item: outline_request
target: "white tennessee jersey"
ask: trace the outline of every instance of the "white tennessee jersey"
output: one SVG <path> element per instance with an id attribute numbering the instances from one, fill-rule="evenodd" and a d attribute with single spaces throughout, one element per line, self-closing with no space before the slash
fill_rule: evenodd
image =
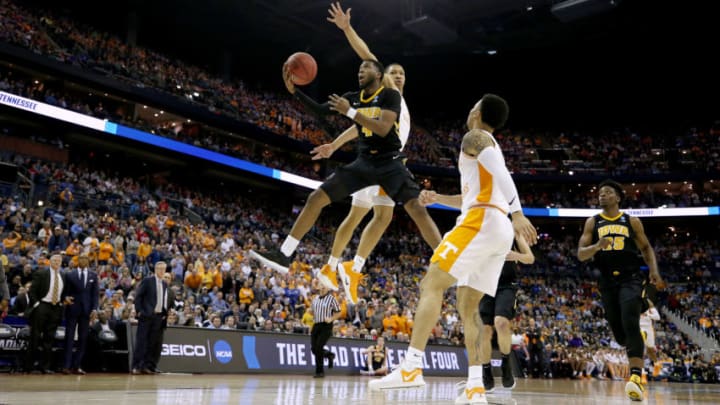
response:
<path id="1" fill-rule="evenodd" d="M 648 328 L 652 327 L 652 321 L 661 319 L 659 313 L 655 307 L 652 307 L 645 312 L 641 314 L 640 319 L 640 328 Z"/>
<path id="2" fill-rule="evenodd" d="M 401 109 L 399 119 L 399 137 L 401 144 L 401 151 L 403 150 L 408 140 L 411 127 L 411 122 L 409 110 L 406 104 L 404 97 L 401 96 Z"/>
<path id="3" fill-rule="evenodd" d="M 476 206 L 484 207 L 493 206 L 507 213 L 510 210 L 509 203 L 498 185 L 499 179 L 483 166 L 477 157 L 473 157 L 461 152 L 459 157 L 458 166 L 461 177 L 461 187 L 462 199 L 461 214 L 458 218 L 458 224 L 460 224 L 469 210 Z M 501 152 L 498 144 L 489 132 L 483 131 L 491 136 L 494 142 L 494 148 Z"/>

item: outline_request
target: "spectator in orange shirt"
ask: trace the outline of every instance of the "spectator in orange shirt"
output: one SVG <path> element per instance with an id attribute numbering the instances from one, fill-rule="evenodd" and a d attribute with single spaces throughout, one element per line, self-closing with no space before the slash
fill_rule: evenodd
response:
<path id="1" fill-rule="evenodd" d="M 80 254 L 82 247 L 80 244 L 78 239 L 76 239 L 72 241 L 72 243 L 66 248 L 65 252 L 66 256 L 70 257 L 71 259 L 74 258 Z"/>
<path id="2" fill-rule="evenodd" d="M 396 305 L 392 310 L 391 320 L 395 322 L 396 328 L 394 335 L 397 335 L 397 333 L 405 333 L 407 326 L 407 319 L 403 316 L 399 314 L 399 310 Z"/>
<path id="3" fill-rule="evenodd" d="M 214 238 L 211 234 L 208 233 L 203 236 L 202 241 L 204 249 L 210 251 L 214 250 L 216 246 L 216 242 Z"/>
<path id="4" fill-rule="evenodd" d="M 189 265 L 189 270 L 186 274 L 184 281 L 184 285 L 195 292 L 196 292 L 202 283 L 203 278 L 201 274 L 197 270 L 197 269 Z"/>
<path id="5" fill-rule="evenodd" d="M 247 304 L 247 305 L 251 304 L 254 299 L 254 293 L 252 289 L 250 287 L 250 283 L 246 280 L 243 285 L 243 286 L 240 290 L 238 295 L 239 299 L 239 303 Z"/>
<path id="6" fill-rule="evenodd" d="M 89 236 L 82 242 L 84 249 L 83 253 L 88 256 L 89 260 L 97 264 L 98 253 L 99 249 L 99 241 L 97 238 L 95 230 L 92 230 Z"/>
<path id="7" fill-rule="evenodd" d="M 103 239 L 103 241 L 99 244 L 99 248 L 98 259 L 100 265 L 106 265 L 108 264 L 114 250 L 113 246 L 110 240 L 110 235 L 106 234 Z"/>
<path id="8" fill-rule="evenodd" d="M 141 239 L 143 240 L 142 241 L 138 247 L 137 254 L 138 257 L 141 257 L 147 260 L 147 258 L 150 254 L 152 252 L 152 248 L 150 244 L 149 243 L 149 238 L 145 237 Z"/>
<path id="9" fill-rule="evenodd" d="M 388 309 L 385 313 L 385 316 L 383 320 L 383 331 L 388 331 L 393 335 L 391 336 L 395 336 L 398 330 L 398 326 L 396 321 L 393 317 L 392 311 Z"/>
<path id="10" fill-rule="evenodd" d="M 13 248 L 17 246 L 22 239 L 21 231 L 22 229 L 20 225 L 16 225 L 13 231 L 11 231 L 8 235 L 3 241 L 3 245 L 6 252 L 10 252 Z"/>

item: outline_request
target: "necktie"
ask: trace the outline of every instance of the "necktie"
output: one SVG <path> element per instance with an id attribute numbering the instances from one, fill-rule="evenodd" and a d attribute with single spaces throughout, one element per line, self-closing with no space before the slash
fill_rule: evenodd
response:
<path id="1" fill-rule="evenodd" d="M 162 312 L 162 300 L 163 296 L 162 285 L 159 279 L 157 277 L 156 279 L 156 301 L 155 312 L 158 313 Z"/>
<path id="2" fill-rule="evenodd" d="M 52 269 L 51 271 L 53 272 L 54 276 L 54 281 L 52 289 L 52 293 L 51 300 L 53 305 L 57 304 L 59 300 L 59 281 L 60 283 L 59 272 L 56 270 Z"/>
<path id="3" fill-rule="evenodd" d="M 87 283 L 87 269 L 83 269 L 82 271 L 83 287 L 84 288 L 86 287 Z"/>

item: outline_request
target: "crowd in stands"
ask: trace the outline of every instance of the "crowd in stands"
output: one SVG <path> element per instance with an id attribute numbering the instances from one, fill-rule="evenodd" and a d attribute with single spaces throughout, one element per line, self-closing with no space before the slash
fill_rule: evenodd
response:
<path id="1" fill-rule="evenodd" d="M 34 270 L 47 264 L 52 252 L 65 252 L 65 267 L 72 268 L 79 254 L 89 255 L 100 278 L 102 314 L 91 321 L 135 322 L 134 288 L 159 259 L 168 262 L 175 297 L 169 325 L 262 331 L 307 333 L 313 321 L 308 309 L 317 284 L 314 275 L 325 261 L 335 222 L 324 218 L 305 239 L 288 275 L 274 273 L 247 259 L 247 250 L 277 243 L 294 218 L 270 206 L 257 206 L 251 199 L 225 193 L 195 192 L 173 184 L 150 189 L 132 178 L 117 178 L 76 166 L 27 161 L 17 157 L 13 161 L 27 165 L 37 183 L 47 183 L 53 195 L 46 207 L 28 207 L 12 197 L 0 200 L 3 254 L 13 299 L 9 313 L 22 314 L 22 303 Z M 522 267 L 513 345 L 528 376 L 581 378 L 585 376 L 623 378 L 627 372 L 626 358 L 611 336 L 602 312 L 592 267 L 580 264 L 575 257 L 577 235 L 545 236 L 537 246 L 536 264 Z M 368 261 L 368 274 L 358 305 L 349 305 L 342 292 L 338 292 L 342 315 L 333 332 L 337 338 L 372 338 L 382 336 L 391 341 L 407 341 L 411 333 L 418 289 L 430 252 L 415 230 L 401 220 L 396 222 Z M 692 239 L 680 243 L 666 234 L 654 238 L 659 264 L 665 278 L 673 285 L 658 305 L 679 305 L 686 309 L 703 307 L 691 313 L 718 323 L 717 284 L 704 283 L 720 271 L 720 252 L 717 241 Z M 691 355 L 698 350 L 672 323 L 661 321 L 656 324 L 659 356 L 685 365 L 686 374 L 664 377 L 684 380 L 713 381 L 716 362 L 707 364 Z M 431 342 L 439 344 L 463 344 L 463 328 L 455 307 L 454 292 L 447 293 L 440 320 L 432 332 Z M 96 208 L 78 202 L 73 195 L 91 195 L 102 201 L 114 201 Z M 184 210 L 198 211 L 204 221 L 191 223 Z M 699 269 L 688 276 L 687 268 Z"/>
<path id="2" fill-rule="evenodd" d="M 33 80 L 20 72 L 0 72 L 0 89 L 9 92 L 101 118 L 106 118 L 127 124 L 160 135 L 208 149 L 315 179 L 321 180 L 333 169 L 310 160 L 310 154 L 299 154 L 268 147 L 261 143 L 228 138 L 199 132 L 200 125 L 187 124 L 183 126 L 173 127 L 162 125 L 151 125 L 139 118 L 128 122 L 129 118 L 123 118 L 128 107 L 111 99 L 100 101 L 96 98 L 80 92 L 71 93 L 49 88 L 47 84 Z M 720 205 L 720 182 L 699 184 L 690 182 L 675 190 L 668 191 L 661 186 L 639 185 L 628 196 L 626 205 L 636 208 L 657 207 L 683 207 Z M 524 206 L 560 208 L 565 207 L 597 207 L 597 193 L 590 187 L 567 188 L 549 187 L 544 183 L 519 183 Z M 456 182 L 455 178 L 444 178 L 434 177 L 432 183 L 434 188 L 455 194 Z M 50 139 L 46 142 L 62 145 L 59 140 Z M 515 149 L 507 148 L 511 153 Z M 508 146 L 516 145 L 511 142 Z"/>
<path id="3" fill-rule="evenodd" d="M 308 305 L 315 290 L 315 274 L 326 259 L 335 222 L 322 219 L 304 241 L 289 274 L 283 276 L 260 267 L 245 256 L 249 249 L 275 244 L 294 219 L 285 213 L 228 192 L 198 192 L 172 184 L 150 189 L 135 179 L 115 177 L 77 166 L 40 162 L 17 156 L 3 156 L 26 168 L 35 182 L 47 185 L 52 196 L 49 207 L 29 207 L 13 197 L 0 200 L 3 251 L 13 302 L 10 313 L 22 314 L 21 299 L 36 268 L 46 265 L 52 252 L 65 252 L 65 266 L 72 267 L 78 254 L 87 254 L 93 261 L 101 282 L 100 320 L 135 323 L 134 288 L 159 260 L 168 262 L 175 298 L 168 324 L 197 327 L 283 332 L 306 332 L 313 322 Z M 240 81 L 227 82 L 199 68 L 123 41 L 55 14 L 26 10 L 11 0 L 0 0 L 0 39 L 69 64 L 168 93 L 273 132 L 313 144 L 328 142 L 320 123 L 288 96 L 255 89 Z M 626 356 L 613 341 L 602 312 L 592 268 L 579 263 L 574 255 L 578 235 L 558 236 L 541 239 L 535 265 L 522 268 L 513 346 L 528 376 L 624 378 L 628 371 Z M 625 131 L 591 137 L 579 133 L 535 134 L 507 131 L 497 134 L 510 168 L 517 174 L 657 174 L 675 170 L 711 172 L 720 170 L 720 130 L 690 130 L 668 143 L 662 138 Z M 349 305 L 339 291 L 342 315 L 333 332 L 339 338 L 372 338 L 383 335 L 387 340 L 407 341 L 412 331 L 412 317 L 417 305 L 417 290 L 430 253 L 411 225 L 396 223 L 368 261 L 368 277 L 357 306 Z M 673 284 L 658 304 L 682 310 L 709 335 L 719 336 L 720 306 L 717 283 L 710 283 L 720 269 L 720 250 L 716 240 L 677 240 L 667 234 L 652 239 L 665 280 Z M 157 134 L 315 178 L 323 177 L 316 166 L 305 160 L 212 133 L 163 127 L 128 118 L 131 111 L 12 76 L 0 71 L 0 89 L 101 118 L 116 120 Z M 691 355 L 699 349 L 669 321 L 656 322 L 659 357 L 671 360 L 670 380 L 717 382 L 714 366 L 720 366 L 720 355 L 707 362 Z M 406 151 L 413 162 L 443 167 L 454 167 L 463 127 L 460 123 L 415 125 Z M 700 189 L 689 186 L 674 194 L 648 188 L 630 194 L 628 205 L 638 207 L 720 205 L 718 188 Z M 590 188 L 576 192 L 539 190 L 540 186 L 520 186 L 525 207 L 598 207 L 594 192 Z M 462 344 L 463 334 L 452 291 L 444 302 L 441 319 L 431 334 L 432 343 Z M 333 118 L 328 124 L 335 132 L 349 124 L 344 118 Z M 198 213 L 202 221 L 190 222 L 186 209 Z M 93 207 L 87 200 L 104 202 Z M 77 196 L 87 197 L 81 205 Z"/>
<path id="4" fill-rule="evenodd" d="M 322 128 L 327 127 L 332 137 L 351 123 L 341 117 L 334 117 L 324 124 L 306 112 L 289 96 L 256 89 L 241 80 L 226 81 L 210 72 L 155 51 L 126 43 L 116 36 L 82 25 L 54 12 L 27 9 L 10 0 L 0 0 L 0 22 L 3 26 L 0 40 L 22 46 L 57 60 L 145 87 L 159 90 L 276 133 L 316 145 L 327 142 L 328 138 Z M 709 129 L 691 129 L 671 140 L 652 134 L 640 134 L 627 130 L 598 134 L 577 133 L 549 133 L 502 131 L 496 135 L 504 150 L 507 163 L 514 173 L 525 174 L 545 173 L 567 175 L 588 173 L 599 175 L 657 174 L 671 171 L 712 172 L 720 171 L 720 129 L 717 125 Z M 415 126 L 406 149 L 411 163 L 443 167 L 455 167 L 459 141 L 464 132 L 464 123 L 432 123 Z M 219 149 L 234 150 L 234 143 L 223 140 L 211 140 L 210 144 Z"/>
<path id="5" fill-rule="evenodd" d="M 668 304 L 669 308 L 678 312 L 695 327 L 714 339 L 720 341 L 720 286 L 707 267 L 702 268 L 697 270 L 698 273 L 692 282 L 682 285 L 671 286 L 670 290 L 673 298 Z"/>

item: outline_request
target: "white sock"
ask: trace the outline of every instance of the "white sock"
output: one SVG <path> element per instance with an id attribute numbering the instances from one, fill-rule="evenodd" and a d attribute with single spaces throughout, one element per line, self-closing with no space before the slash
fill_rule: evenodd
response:
<path id="1" fill-rule="evenodd" d="M 467 386 L 474 386 L 483 385 L 483 368 L 481 364 L 477 366 L 470 366 L 469 369 L 468 379 Z"/>
<path id="2" fill-rule="evenodd" d="M 366 259 L 356 255 L 354 259 L 352 270 L 357 273 L 361 273 L 366 260 Z"/>
<path id="3" fill-rule="evenodd" d="M 406 353 L 405 357 L 405 361 L 401 363 L 406 371 L 412 371 L 413 369 L 422 368 L 422 361 L 424 352 L 414 348 L 413 347 L 409 347 Z"/>
<path id="4" fill-rule="evenodd" d="M 289 235 L 288 235 L 284 242 L 283 243 L 280 250 L 285 256 L 290 257 L 294 252 L 299 244 L 299 240 L 298 240 L 293 237 Z"/>
<path id="5" fill-rule="evenodd" d="M 328 265 L 329 265 L 332 272 L 336 272 L 338 263 L 340 259 L 336 257 L 331 256 L 328 261 Z"/>

